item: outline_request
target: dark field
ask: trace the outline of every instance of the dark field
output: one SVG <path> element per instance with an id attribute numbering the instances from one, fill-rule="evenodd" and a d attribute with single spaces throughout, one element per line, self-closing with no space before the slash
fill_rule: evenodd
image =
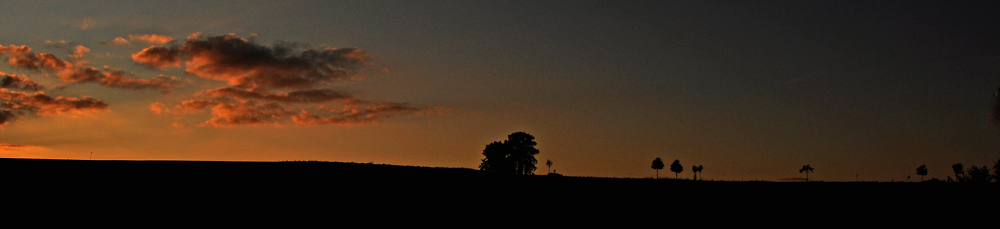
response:
<path id="1" fill-rule="evenodd" d="M 439 168 L 334 162 L 224 162 L 202 161 L 103 161 L 24 159 L 0 159 L 0 168 L 5 178 L 5 194 L 27 198 L 53 199 L 62 203 L 114 204 L 143 208 L 162 205 L 218 206 L 225 208 L 255 208 L 258 203 L 269 203 L 287 207 L 320 205 L 329 206 L 350 206 L 364 208 L 442 206 L 477 209 L 481 211 L 502 211 L 515 208 L 543 209 L 549 207 L 572 211 L 641 211 L 650 206 L 684 206 L 667 211 L 688 211 L 703 210 L 748 211 L 740 214 L 765 214 L 755 208 L 765 206 L 871 206 L 861 211 L 879 211 L 889 209 L 907 209 L 929 201 L 947 203 L 954 207 L 996 203 L 997 184 L 835 182 L 744 182 L 636 179 L 559 176 L 510 176 L 493 174 L 466 168 Z"/>

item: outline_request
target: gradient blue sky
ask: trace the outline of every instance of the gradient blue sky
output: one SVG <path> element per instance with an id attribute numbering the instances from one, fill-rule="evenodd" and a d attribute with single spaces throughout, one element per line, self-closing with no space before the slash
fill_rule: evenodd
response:
<path id="1" fill-rule="evenodd" d="M 705 179 L 740 180 L 774 180 L 802 176 L 797 170 L 807 163 L 817 170 L 810 179 L 836 181 L 905 179 L 926 163 L 932 177 L 945 179 L 954 163 L 991 166 L 1000 156 L 1000 133 L 987 125 L 1000 74 L 1000 3 L 956 3 L 948 1 L 862 2 L 822 1 L 693 1 L 242 1 L 230 2 L 8 1 L 0 9 L 0 45 L 24 45 L 69 61 L 67 47 L 84 46 L 91 50 L 83 59 L 92 67 L 106 66 L 135 73 L 134 78 L 151 79 L 159 75 L 174 76 L 184 82 L 167 95 L 158 90 L 113 88 L 92 83 L 61 82 L 54 72 L 0 65 L 0 72 L 24 75 L 47 87 L 45 95 L 75 97 L 88 96 L 108 103 L 107 110 L 67 115 L 23 115 L 2 127 L 0 143 L 27 147 L 2 147 L 1 157 L 60 158 L 93 159 L 186 160 L 314 160 L 368 162 L 424 166 L 477 168 L 485 145 L 520 130 L 536 136 L 540 162 L 550 159 L 560 174 L 579 176 L 652 177 L 651 161 L 658 156 L 668 163 L 678 158 L 686 168 L 679 176 L 691 178 L 690 165 L 704 165 Z M 157 114 L 149 108 L 153 102 L 170 106 L 201 97 L 196 93 L 227 86 L 224 82 L 185 73 L 182 68 L 152 69 L 136 64 L 130 56 L 154 44 L 134 40 L 128 45 L 109 44 L 116 37 L 157 34 L 183 41 L 194 33 L 216 36 L 231 34 L 271 48 L 278 41 L 293 42 L 308 48 L 355 48 L 375 57 L 363 80 L 333 82 L 325 86 L 371 101 L 404 103 L 416 108 L 433 108 L 448 111 L 429 114 L 405 114 L 382 118 L 376 123 L 349 125 L 298 125 L 286 120 L 276 125 L 198 126 L 209 118 L 209 110 L 187 114 Z M 68 41 L 64 46 L 46 45 L 45 41 Z"/>

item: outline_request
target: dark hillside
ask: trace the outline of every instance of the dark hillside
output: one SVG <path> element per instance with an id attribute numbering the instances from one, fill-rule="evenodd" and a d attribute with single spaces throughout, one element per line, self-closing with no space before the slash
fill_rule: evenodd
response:
<path id="1" fill-rule="evenodd" d="M 136 204 L 130 200 L 158 201 L 162 204 L 202 204 L 206 202 L 238 202 L 268 200 L 286 203 L 348 203 L 371 202 L 380 206 L 405 203 L 422 205 L 439 204 L 493 208 L 510 208 L 505 203 L 529 200 L 535 208 L 542 201 L 563 207 L 588 209 L 597 206 L 640 206 L 670 203 L 696 209 L 715 209 L 723 206 L 794 205 L 805 203 L 822 203 L 834 205 L 850 205 L 878 203 L 901 207 L 899 203 L 921 198 L 934 193 L 987 193 L 996 190 L 996 185 L 976 186 L 941 183 L 810 182 L 806 183 L 698 181 L 662 179 L 603 178 L 535 175 L 499 175 L 466 168 L 441 168 L 334 162 L 230 162 L 208 161 L 105 161 L 26 159 L 0 159 L 0 171 L 4 176 L 7 194 L 74 199 L 84 197 Z"/>

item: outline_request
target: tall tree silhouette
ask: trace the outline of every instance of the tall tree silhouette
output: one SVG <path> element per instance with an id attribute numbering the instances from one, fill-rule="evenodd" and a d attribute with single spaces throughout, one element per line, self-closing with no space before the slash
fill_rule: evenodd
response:
<path id="1" fill-rule="evenodd" d="M 534 137 L 524 132 L 516 132 L 508 136 L 508 139 L 503 142 L 494 142 L 488 145 L 483 153 L 486 158 L 481 161 L 480 170 L 503 173 L 522 174 L 528 175 L 533 174 L 536 167 L 537 160 L 535 157 L 540 151 L 534 147 L 538 144 L 534 141 Z"/>
<path id="2" fill-rule="evenodd" d="M 661 159 L 658 157 L 654 159 L 654 160 L 651 167 L 655 170 L 656 170 L 656 177 L 658 180 L 658 172 L 659 170 L 664 168 L 665 166 Z"/>
<path id="3" fill-rule="evenodd" d="M 801 173 L 805 172 L 807 177 L 806 178 L 807 183 L 809 180 L 809 173 L 814 171 L 814 170 L 811 166 L 807 164 L 802 167 L 799 172 Z"/>
<path id="4" fill-rule="evenodd" d="M 694 165 L 692 167 L 693 180 L 697 180 L 697 178 L 698 166 Z"/>
<path id="5" fill-rule="evenodd" d="M 920 175 L 921 177 L 921 181 L 923 181 L 925 176 L 928 174 L 928 170 L 926 167 L 926 165 L 922 165 L 916 169 L 917 173 L 917 175 Z"/>
<path id="6" fill-rule="evenodd" d="M 546 164 L 548 167 L 548 172 L 546 173 L 551 173 L 551 167 L 554 163 L 550 160 L 548 159 L 546 160 Z"/>
<path id="7" fill-rule="evenodd" d="M 675 172 L 675 179 L 679 178 L 678 177 L 678 174 L 682 172 L 684 168 L 683 167 L 680 163 L 679 160 L 675 160 L 671 165 L 670 170 L 673 172 Z"/>
<path id="8" fill-rule="evenodd" d="M 511 150 L 509 157 L 516 164 L 515 171 L 516 174 L 534 174 L 533 172 L 536 168 L 535 164 L 538 162 L 535 157 L 540 151 L 534 147 L 538 144 L 534 140 L 533 136 L 524 132 L 516 132 L 508 136 L 508 140 L 503 143 L 511 148 Z"/>

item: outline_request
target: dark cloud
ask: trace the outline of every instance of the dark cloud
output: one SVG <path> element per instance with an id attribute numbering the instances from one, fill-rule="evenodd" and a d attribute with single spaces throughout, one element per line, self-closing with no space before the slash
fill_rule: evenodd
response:
<path id="1" fill-rule="evenodd" d="M 12 121 L 16 118 L 16 113 L 9 109 L 0 109 L 0 128 L 5 125 Z"/>
<path id="2" fill-rule="evenodd" d="M 282 45 L 292 43 L 281 43 L 272 47 L 257 44 L 231 34 L 218 36 L 193 35 L 180 45 L 168 47 L 151 47 L 133 55 L 133 60 L 137 63 L 155 68 L 161 68 L 178 65 L 184 59 L 186 72 L 200 77 L 226 81 L 233 86 L 261 89 L 300 88 L 311 88 L 326 82 L 342 81 L 363 78 L 362 71 L 373 68 L 370 63 L 372 56 L 357 49 L 340 49 L 328 48 L 320 50 L 312 49 L 299 50 L 298 45 Z"/>
<path id="3" fill-rule="evenodd" d="M 46 89 L 42 86 L 28 78 L 23 75 L 13 74 L 9 74 L 0 72 L 0 88 L 8 88 L 25 90 L 38 91 Z"/>

